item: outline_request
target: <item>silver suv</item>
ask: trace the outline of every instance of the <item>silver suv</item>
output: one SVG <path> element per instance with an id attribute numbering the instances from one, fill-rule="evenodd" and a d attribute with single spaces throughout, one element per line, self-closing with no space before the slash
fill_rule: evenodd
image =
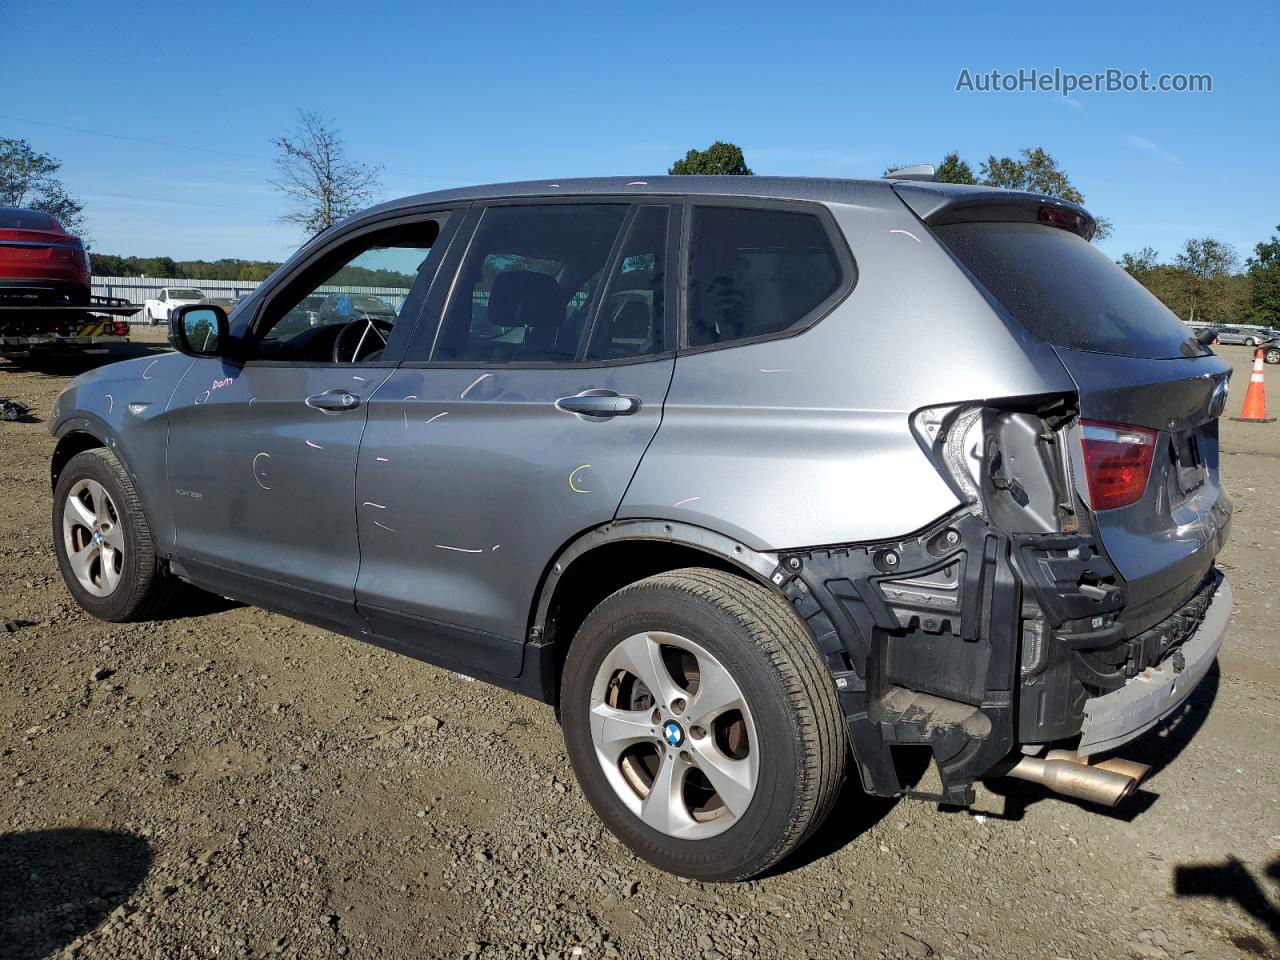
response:
<path id="1" fill-rule="evenodd" d="M 604 822 L 638 855 L 667 870 L 708 881 L 751 877 L 787 856 L 824 821 L 850 769 L 869 793 L 968 805 L 978 778 L 1012 775 L 1105 804 L 1133 790 L 1145 767 L 1098 755 L 1131 741 L 1178 707 L 1209 669 L 1224 634 L 1232 595 L 1215 565 L 1232 513 L 1219 482 L 1218 424 L 1230 370 L 1137 283 L 1088 242 L 1095 224 L 1083 209 L 1045 196 L 906 180 L 660 177 L 525 183 L 426 194 L 378 206 L 315 237 L 238 308 L 231 323 L 217 306 L 179 307 L 170 325 L 175 354 L 108 365 L 79 378 L 60 396 L 51 419 L 54 544 L 67 587 L 85 610 L 113 622 L 150 616 L 184 581 L 554 703 L 584 794 Z M 393 310 L 332 315 L 313 327 L 286 322 L 319 289 L 375 297 Z"/>

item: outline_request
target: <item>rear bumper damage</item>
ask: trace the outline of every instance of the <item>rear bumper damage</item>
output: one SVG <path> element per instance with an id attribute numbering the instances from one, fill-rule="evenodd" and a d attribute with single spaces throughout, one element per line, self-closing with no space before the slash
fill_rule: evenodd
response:
<path id="1" fill-rule="evenodd" d="M 1006 771 L 1013 756 L 1080 739 L 1081 757 L 1123 744 L 1151 728 L 1181 704 L 1207 672 L 1222 641 L 1231 607 L 1230 589 L 1207 557 L 1203 571 L 1168 596 L 1169 614 L 1156 624 L 1125 625 L 1126 584 L 1095 538 L 1087 533 L 1007 534 L 990 525 L 979 512 L 965 509 L 920 533 L 897 541 L 783 551 L 772 578 L 808 625 L 833 674 L 864 790 L 884 796 L 909 795 L 958 806 L 974 802 L 973 781 Z"/>
<path id="2" fill-rule="evenodd" d="M 1152 728 L 1183 704 L 1189 695 L 1208 673 L 1224 640 L 1232 608 L 1232 591 L 1224 576 L 1216 574 L 1217 584 L 1199 627 L 1165 659 L 1129 680 L 1117 691 L 1086 700 L 1078 754 L 1087 756 L 1119 747 Z"/>

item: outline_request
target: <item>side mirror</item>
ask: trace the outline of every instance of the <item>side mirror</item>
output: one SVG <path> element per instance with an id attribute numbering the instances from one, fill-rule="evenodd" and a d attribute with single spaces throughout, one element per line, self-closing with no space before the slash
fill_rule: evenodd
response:
<path id="1" fill-rule="evenodd" d="M 231 341 L 227 316 L 221 307 L 214 305 L 188 304 L 172 309 L 169 320 L 169 341 L 176 350 L 187 355 L 197 357 L 210 357 L 225 356 Z"/>

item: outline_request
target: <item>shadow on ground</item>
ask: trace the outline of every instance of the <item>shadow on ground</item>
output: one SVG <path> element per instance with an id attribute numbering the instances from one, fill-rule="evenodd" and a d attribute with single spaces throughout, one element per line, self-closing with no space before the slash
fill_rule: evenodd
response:
<path id="1" fill-rule="evenodd" d="M 899 800 L 865 794 L 856 773 L 851 770 L 830 815 L 818 831 L 793 854 L 764 875 L 769 876 L 790 872 L 834 854 L 880 821 Z"/>
<path id="2" fill-rule="evenodd" d="M 1174 891 L 1178 896 L 1208 898 L 1234 903 L 1268 930 L 1273 941 L 1270 945 L 1251 935 L 1234 936 L 1230 938 L 1234 946 L 1246 952 L 1265 957 L 1280 956 L 1280 909 L 1261 884 L 1249 871 L 1246 865 L 1235 857 L 1228 857 L 1222 864 L 1179 865 L 1174 869 Z M 1280 856 L 1265 869 L 1265 876 L 1271 880 L 1278 898 L 1280 898 Z"/>
<path id="3" fill-rule="evenodd" d="M 1169 765 L 1191 742 L 1206 720 L 1219 689 L 1220 669 L 1215 661 L 1203 680 L 1182 706 L 1158 726 L 1118 750 L 1096 755 L 1101 759 L 1118 756 L 1149 765 L 1152 777 Z M 1009 778 L 985 781 L 986 789 L 1004 798 L 1004 812 L 990 815 L 1000 819 L 1020 821 L 1030 806 L 1047 798 L 1077 804 L 1100 815 L 1125 822 L 1132 822 L 1152 807 L 1160 795 L 1145 788 L 1139 788 L 1116 807 L 1111 808 L 1059 795 L 1039 785 Z"/>
<path id="4" fill-rule="evenodd" d="M 127 833 L 89 829 L 58 829 L 0 835 L 0 946 L 0 952 L 12 960 L 35 960 L 53 953 L 95 928 L 137 889 L 147 874 L 152 859 L 149 846 L 144 839 Z"/>

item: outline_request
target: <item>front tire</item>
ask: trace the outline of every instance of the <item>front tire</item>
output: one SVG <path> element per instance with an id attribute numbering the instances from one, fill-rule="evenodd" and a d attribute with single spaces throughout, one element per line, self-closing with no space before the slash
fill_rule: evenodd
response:
<path id="1" fill-rule="evenodd" d="M 1264 354 L 1264 361 L 1269 364 L 1280 364 L 1280 348 L 1274 347 L 1267 349 Z"/>
<path id="2" fill-rule="evenodd" d="M 825 819 L 839 791 L 849 747 L 830 672 L 807 631 L 783 598 L 761 585 L 716 569 L 689 568 L 651 576 L 611 595 L 588 616 L 572 642 L 563 675 L 561 714 L 568 753 L 587 798 L 604 824 L 637 855 L 665 871 L 704 881 L 742 880 L 765 871 L 797 848 Z"/>
<path id="3" fill-rule="evenodd" d="M 136 488 L 120 461 L 104 447 L 80 452 L 67 463 L 57 481 L 53 501 L 53 537 L 59 569 L 74 599 L 85 611 L 102 620 L 120 622 L 144 619 L 160 611 L 173 596 L 178 584 L 162 570 Z"/>

